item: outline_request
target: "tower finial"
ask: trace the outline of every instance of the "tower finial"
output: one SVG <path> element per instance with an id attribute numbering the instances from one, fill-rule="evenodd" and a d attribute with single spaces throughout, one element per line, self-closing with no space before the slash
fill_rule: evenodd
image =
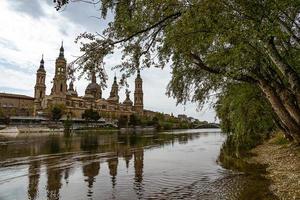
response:
<path id="1" fill-rule="evenodd" d="M 117 83 L 117 80 L 116 73 L 115 71 L 114 79 L 114 83 Z"/>
<path id="2" fill-rule="evenodd" d="M 40 67 L 38 68 L 43 69 L 44 69 L 44 62 L 43 55 L 42 53 L 42 58 L 40 62 Z"/>
<path id="3" fill-rule="evenodd" d="M 92 83 L 96 83 L 96 75 L 95 70 L 92 70 L 91 75 L 91 77 L 92 81 L 91 79 Z"/>
<path id="4" fill-rule="evenodd" d="M 44 58 L 43 60 L 44 56 L 42 53 L 42 58 L 40 62 L 42 64 L 44 64 Z"/>
<path id="5" fill-rule="evenodd" d="M 137 72 L 137 78 L 140 78 L 140 69 L 138 67 Z"/>
<path id="6" fill-rule="evenodd" d="M 71 82 L 69 84 L 69 90 L 73 90 L 72 91 L 74 90 L 73 85 L 73 80 L 71 80 Z"/>
<path id="7" fill-rule="evenodd" d="M 64 57 L 64 51 L 63 42 L 62 40 L 61 44 L 59 57 Z"/>

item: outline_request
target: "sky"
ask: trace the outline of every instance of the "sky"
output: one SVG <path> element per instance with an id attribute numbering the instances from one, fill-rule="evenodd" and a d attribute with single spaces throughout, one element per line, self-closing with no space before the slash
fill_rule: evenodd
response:
<path id="1" fill-rule="evenodd" d="M 101 32 L 106 27 L 107 21 L 98 19 L 99 13 L 97 6 L 81 2 L 71 3 L 61 11 L 56 11 L 52 0 L 0 0 L 0 92 L 23 94 L 33 96 L 34 90 L 36 69 L 37 70 L 43 53 L 46 67 L 45 68 L 47 73 L 46 82 L 46 93 L 49 94 L 52 86 L 51 82 L 54 76 L 55 64 L 55 60 L 58 56 L 61 43 L 63 40 L 67 62 L 74 60 L 76 56 L 80 56 L 79 45 L 74 43 L 75 38 L 81 33 L 86 32 Z M 163 69 L 150 68 L 142 71 L 141 75 L 143 79 L 144 101 L 144 108 L 150 110 L 162 112 L 175 115 L 184 114 L 202 120 L 213 122 L 217 121 L 214 110 L 207 104 L 200 111 L 196 104 L 189 102 L 185 105 L 176 105 L 176 100 L 166 96 L 166 87 L 171 78 L 171 72 L 169 68 Z M 107 86 L 103 91 L 103 97 L 108 98 L 114 74 L 116 73 L 117 77 L 122 74 L 117 71 L 112 71 L 111 68 L 120 63 L 120 55 L 114 54 L 105 58 L 106 67 L 106 71 L 109 78 Z M 82 96 L 88 83 L 83 77 L 74 83 L 79 95 Z M 128 80 L 131 99 L 133 99 L 134 83 L 134 76 Z M 125 99 L 125 88 L 121 88 L 119 94 L 121 102 Z"/>

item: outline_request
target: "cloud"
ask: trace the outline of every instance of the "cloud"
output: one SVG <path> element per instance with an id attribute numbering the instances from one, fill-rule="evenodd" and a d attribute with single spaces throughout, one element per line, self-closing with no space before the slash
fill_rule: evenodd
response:
<path id="1" fill-rule="evenodd" d="M 21 67 L 16 63 L 12 61 L 7 61 L 6 59 L 2 58 L 0 58 L 0 70 L 4 70 L 8 68 L 11 70 L 13 70 L 21 72 L 26 74 L 31 75 L 34 73 L 34 70 L 29 68 L 23 68 Z"/>
<path id="2" fill-rule="evenodd" d="M 8 91 L 10 92 L 19 94 L 32 93 L 32 91 L 28 89 L 23 89 L 11 87 L 1 87 L 0 85 L 0 92 L 4 92 Z"/>
<path id="3" fill-rule="evenodd" d="M 0 45 L 1 47 L 16 51 L 20 51 L 19 50 L 14 42 L 0 37 Z"/>
<path id="4" fill-rule="evenodd" d="M 45 16 L 45 12 L 44 12 L 42 7 L 41 5 L 41 1 L 39 0 L 12 0 L 14 1 L 9 1 L 9 6 L 14 10 L 18 12 L 20 12 L 30 16 L 34 18 L 39 18 Z"/>

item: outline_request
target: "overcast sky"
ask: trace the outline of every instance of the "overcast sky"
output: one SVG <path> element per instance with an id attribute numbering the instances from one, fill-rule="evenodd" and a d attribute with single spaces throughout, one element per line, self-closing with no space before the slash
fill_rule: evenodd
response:
<path id="1" fill-rule="evenodd" d="M 61 41 L 64 41 L 65 55 L 67 62 L 73 61 L 74 57 L 80 55 L 79 46 L 74 43 L 76 36 L 83 32 L 101 32 L 106 25 L 105 21 L 97 19 L 92 16 L 98 16 L 97 8 L 92 5 L 84 3 L 73 3 L 69 5 L 62 11 L 57 12 L 54 8 L 53 0 L 0 0 L 0 92 L 24 94 L 33 96 L 35 80 L 35 74 L 39 64 L 42 54 L 44 54 L 45 66 L 47 74 L 46 82 L 47 88 L 47 94 L 49 94 L 52 86 L 51 84 L 54 74 L 55 67 L 54 63 L 59 53 Z M 144 105 L 145 109 L 167 113 L 174 113 L 174 115 L 183 114 L 197 118 L 201 120 L 215 121 L 215 112 L 209 106 L 205 106 L 201 111 L 197 110 L 196 104 L 190 103 L 176 106 L 176 100 L 169 98 L 165 95 L 167 84 L 171 78 L 170 69 L 145 69 L 140 73 L 143 79 L 144 99 Z M 112 55 L 105 59 L 107 73 L 109 78 L 108 83 L 108 87 L 103 92 L 104 99 L 108 97 L 114 74 L 111 68 L 120 63 L 120 56 L 116 55 Z M 88 82 L 84 79 L 80 79 L 74 83 L 79 95 L 83 95 Z M 134 76 L 129 81 L 131 93 L 131 99 L 133 99 L 134 83 Z M 119 93 L 122 102 L 125 98 L 125 90 L 123 87 Z M 121 74 L 116 71 L 117 76 Z"/>

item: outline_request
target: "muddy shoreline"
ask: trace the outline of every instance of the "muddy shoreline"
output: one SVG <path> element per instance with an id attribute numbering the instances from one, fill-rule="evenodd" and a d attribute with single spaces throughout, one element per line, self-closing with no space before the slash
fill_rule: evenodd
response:
<path id="1" fill-rule="evenodd" d="M 265 177 L 271 181 L 270 188 L 271 192 L 275 194 L 279 199 L 286 200 L 300 200 L 300 146 L 295 145 L 290 143 L 284 144 L 277 144 L 274 138 L 262 144 L 251 150 L 251 153 L 255 154 L 255 156 L 251 157 L 250 162 L 267 165 L 266 171 L 267 171 Z"/>

